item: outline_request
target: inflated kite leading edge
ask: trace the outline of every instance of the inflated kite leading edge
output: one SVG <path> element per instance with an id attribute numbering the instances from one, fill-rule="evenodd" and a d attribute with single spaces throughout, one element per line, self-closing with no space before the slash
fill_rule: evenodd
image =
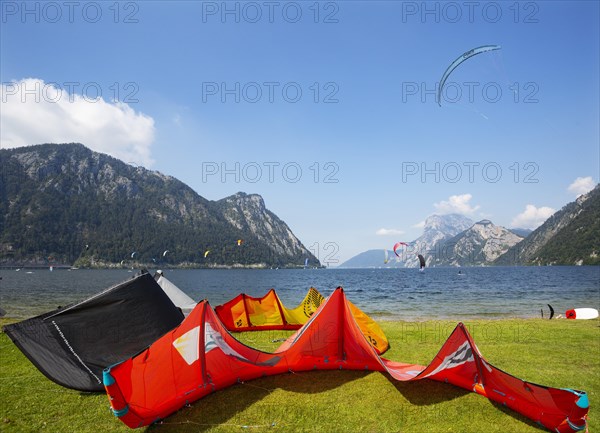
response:
<path id="1" fill-rule="evenodd" d="M 374 370 L 388 373 L 398 381 L 413 381 L 427 378 L 447 382 L 482 395 L 519 413 L 552 431 L 560 433 L 574 432 L 585 429 L 589 406 L 586 393 L 582 391 L 546 387 L 523 381 L 492 366 L 483 358 L 464 325 L 459 323 L 432 362 L 427 367 L 395 362 L 380 357 L 357 325 L 343 290 L 339 287 L 320 307 L 306 324 L 287 340 L 273 353 L 265 353 L 246 346 L 235 339 L 225 328 L 207 301 L 201 302 L 179 326 L 158 340 L 144 352 L 104 371 L 104 383 L 114 414 L 127 425 L 133 428 L 148 425 L 168 416 L 184 406 L 218 390 L 239 382 L 269 375 L 318 369 Z"/>

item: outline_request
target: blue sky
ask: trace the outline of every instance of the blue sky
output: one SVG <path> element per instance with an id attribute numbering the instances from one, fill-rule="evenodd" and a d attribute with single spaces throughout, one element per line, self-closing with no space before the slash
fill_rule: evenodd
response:
<path id="1" fill-rule="evenodd" d="M 395 2 L 391 1 L 299 2 L 24 2 L 1 1 L 2 147 L 48 142 L 80 141 L 92 148 L 179 178 L 208 199 L 216 200 L 239 191 L 262 194 L 266 203 L 322 261 L 345 260 L 366 249 L 391 247 L 397 240 L 410 241 L 421 235 L 420 222 L 433 213 L 462 212 L 474 220 L 486 218 L 506 227 L 536 225 L 599 180 L 599 63 L 599 2 Z M 444 89 L 441 107 L 435 102 L 435 88 L 447 66 L 465 51 L 489 43 L 503 48 L 468 59 L 452 73 Z"/>

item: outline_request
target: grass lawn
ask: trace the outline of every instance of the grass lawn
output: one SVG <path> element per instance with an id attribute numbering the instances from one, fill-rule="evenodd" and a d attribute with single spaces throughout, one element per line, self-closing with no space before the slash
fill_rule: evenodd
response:
<path id="1" fill-rule="evenodd" d="M 401 433 L 538 432 L 545 431 L 532 422 L 478 395 L 450 385 L 426 380 L 412 383 L 400 383 L 379 372 L 349 371 L 316 371 L 261 378 L 214 393 L 171 416 L 162 423 L 146 428 L 148 432 L 309 432 L 393 432 Z M 600 321 L 516 320 L 478 320 L 465 323 L 483 355 L 491 364 L 525 380 L 548 386 L 573 388 L 587 391 L 590 399 L 589 432 L 600 431 L 600 412 L 598 405 L 600 390 Z M 131 431 L 110 412 L 106 395 L 83 393 L 62 388 L 44 377 L 2 332 L 0 336 L 0 432 L 91 432 L 95 433 Z M 428 365 L 456 325 L 455 321 L 430 321 L 419 323 L 397 322 L 379 322 L 392 346 L 384 356 L 393 360 Z M 282 343 L 272 341 L 292 334 L 283 330 L 237 334 L 241 341 L 262 350 L 272 350 Z"/>

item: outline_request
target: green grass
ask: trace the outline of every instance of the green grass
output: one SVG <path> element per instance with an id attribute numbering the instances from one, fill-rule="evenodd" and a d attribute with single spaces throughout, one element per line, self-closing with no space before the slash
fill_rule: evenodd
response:
<path id="1" fill-rule="evenodd" d="M 174 432 L 395 432 L 400 433 L 539 432 L 544 431 L 530 421 L 473 393 L 445 384 L 428 380 L 401 384 L 379 372 L 335 371 L 317 371 L 305 373 L 293 373 L 259 379 L 216 392 L 169 417 L 163 423 L 146 428 L 151 433 Z M 598 407 L 600 388 L 600 321 L 479 320 L 465 323 L 484 357 L 495 366 L 527 381 L 555 387 L 569 387 L 587 391 L 590 399 L 589 432 L 600 430 L 600 411 Z M 111 414 L 105 394 L 88 394 L 65 389 L 46 379 L 21 353 L 5 335 L 0 334 L 0 432 L 117 432 L 130 430 Z M 425 365 L 433 358 L 456 324 L 452 321 L 421 322 L 380 322 L 392 346 L 384 356 L 394 360 Z M 272 350 L 281 343 L 271 341 L 291 334 L 283 331 L 238 334 L 240 340 L 261 350 Z"/>

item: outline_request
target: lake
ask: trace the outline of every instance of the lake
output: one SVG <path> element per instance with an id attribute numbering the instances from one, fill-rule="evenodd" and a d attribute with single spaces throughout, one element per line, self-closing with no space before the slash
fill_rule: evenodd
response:
<path id="1" fill-rule="evenodd" d="M 547 304 L 552 304 L 557 314 L 571 308 L 588 307 L 600 309 L 600 267 L 505 267 L 471 268 L 453 268 L 428 268 L 423 274 L 416 269 L 306 269 L 252 270 L 246 269 L 224 270 L 194 270 L 164 269 L 165 276 L 195 300 L 207 299 L 214 307 L 242 292 L 258 297 L 262 296 L 271 288 L 275 288 L 286 307 L 295 307 L 303 298 L 309 287 L 313 286 L 327 297 L 338 285 L 344 288 L 349 299 L 365 312 L 378 320 L 412 320 L 445 319 L 466 320 L 474 318 L 529 318 L 540 317 L 540 308 L 548 312 Z M 95 293 L 132 277 L 136 271 L 126 270 L 71 270 L 23 269 L 19 271 L 4 269 L 0 271 L 0 305 L 7 313 L 7 317 L 26 318 L 83 299 Z"/>

